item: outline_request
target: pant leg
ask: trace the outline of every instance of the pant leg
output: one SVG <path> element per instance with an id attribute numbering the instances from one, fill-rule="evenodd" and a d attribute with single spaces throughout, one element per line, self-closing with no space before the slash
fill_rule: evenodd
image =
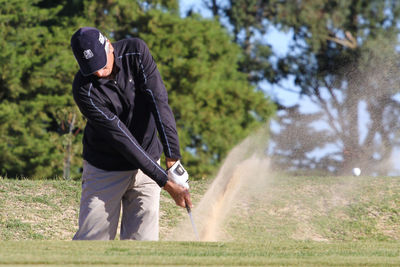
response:
<path id="1" fill-rule="evenodd" d="M 84 161 L 82 179 L 82 190 L 80 206 L 79 221 L 79 228 L 73 239 L 76 240 L 113 240 L 116 235 L 119 220 L 121 205 L 121 200 L 137 171 L 107 171 L 99 169 Z"/>
<path id="2" fill-rule="evenodd" d="M 129 188 L 123 197 L 122 201 L 123 209 L 122 207 L 123 212 L 121 226 L 121 231 L 120 238 L 123 239 L 146 240 L 157 241 L 159 238 L 159 206 L 161 189 L 156 182 L 139 170 L 135 178 L 133 183 Z"/>

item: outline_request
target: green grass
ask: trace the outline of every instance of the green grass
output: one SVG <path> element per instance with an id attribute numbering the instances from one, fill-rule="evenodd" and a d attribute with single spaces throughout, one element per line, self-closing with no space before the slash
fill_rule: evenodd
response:
<path id="1" fill-rule="evenodd" d="M 71 240 L 77 229 L 81 185 L 80 181 L 52 180 L 29 180 L 25 179 L 21 180 L 5 179 L 0 177 L 0 240 Z M 177 208 L 174 201 L 169 197 L 167 192 L 162 191 L 161 200 L 160 238 L 164 237 L 184 218 L 186 218 L 186 210 Z M 196 202 L 201 198 L 207 188 L 208 181 L 204 180 L 191 182 L 191 188 L 193 201 Z"/>
<path id="2" fill-rule="evenodd" d="M 349 241 L 400 241 L 400 177 L 290 177 L 283 175 L 277 175 L 270 178 L 267 185 L 262 187 L 258 192 L 253 189 L 242 191 L 242 200 L 234 206 L 233 211 L 226 224 L 228 234 L 233 232 L 231 240 L 237 241 L 285 239 L 304 240 L 310 240 L 326 242 Z"/>
<path id="3" fill-rule="evenodd" d="M 80 192 L 80 182 L 62 180 L 42 181 L 0 179 L 0 244 L 0 265 L 5 264 L 15 266 L 21 265 L 50 266 L 76 265 L 119 266 L 158 266 L 162 265 L 179 266 L 400 266 L 400 177 L 326 177 L 304 176 L 290 177 L 278 174 L 267 174 L 269 179 L 255 186 L 245 185 L 231 205 L 231 211 L 223 224 L 224 242 L 172 242 L 164 241 L 166 236 L 184 220 L 188 221 L 185 210 L 176 207 L 174 203 L 164 191 L 161 198 L 160 242 L 111 241 L 107 242 L 97 241 L 74 242 L 70 241 L 76 230 Z M 191 188 L 194 205 L 198 203 L 208 186 L 210 180 L 192 181 Z"/>
<path id="4" fill-rule="evenodd" d="M 80 183 L 75 181 L 53 180 L 18 180 L 4 179 L 0 178 L 0 240 L 21 240 L 44 239 L 66 240 L 71 239 L 76 228 L 76 224 L 78 216 L 78 209 L 80 194 Z"/>
<path id="5" fill-rule="evenodd" d="M 221 243 L 177 242 L 148 242 L 114 241 L 108 242 L 96 241 L 92 242 L 52 241 L 9 241 L 0 243 L 0 264 L 19 265 L 44 265 L 48 266 L 77 265 L 138 266 L 274 266 L 398 266 L 400 262 L 399 244 L 394 242 L 377 242 L 371 243 L 367 242 L 347 243 L 323 243 L 307 241 L 293 241 L 249 243 L 239 243 L 235 242 Z"/>

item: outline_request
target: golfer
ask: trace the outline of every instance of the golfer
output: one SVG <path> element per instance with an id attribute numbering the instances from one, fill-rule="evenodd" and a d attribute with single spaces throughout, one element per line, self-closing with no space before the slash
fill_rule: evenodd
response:
<path id="1" fill-rule="evenodd" d="M 180 161 L 181 156 L 175 120 L 168 102 L 167 93 L 156 65 L 145 42 L 137 38 L 125 39 L 112 43 L 96 28 L 84 27 L 77 30 L 71 38 L 71 48 L 80 68 L 73 81 L 73 97 L 78 107 L 87 120 L 83 138 L 83 158 L 82 189 L 79 218 L 79 228 L 73 240 L 112 240 L 116 236 L 122 203 L 122 214 L 120 239 L 150 240 L 159 240 L 159 202 L 161 188 L 165 189 L 180 207 L 192 206 L 187 183 L 187 174 Z M 163 151 L 166 159 L 166 170 L 160 166 L 160 158 Z"/>

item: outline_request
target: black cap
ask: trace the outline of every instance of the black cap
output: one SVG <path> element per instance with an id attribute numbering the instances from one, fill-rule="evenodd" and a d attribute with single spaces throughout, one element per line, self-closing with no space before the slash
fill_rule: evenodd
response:
<path id="1" fill-rule="evenodd" d="M 80 67 L 81 72 L 85 76 L 92 74 L 106 66 L 107 62 L 107 55 L 105 49 L 107 39 L 101 33 L 98 29 L 90 27 L 82 27 L 75 32 L 71 38 L 71 46 L 75 57 Z"/>

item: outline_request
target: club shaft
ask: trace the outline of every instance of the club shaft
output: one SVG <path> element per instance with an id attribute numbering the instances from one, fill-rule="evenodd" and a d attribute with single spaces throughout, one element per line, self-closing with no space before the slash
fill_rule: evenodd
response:
<path id="1" fill-rule="evenodd" d="M 194 232 L 197 240 L 200 241 L 199 235 L 198 234 L 197 229 L 194 222 L 191 211 L 191 209 L 188 205 L 187 203 L 186 205 L 186 209 L 190 219 L 192 226 Z"/>

